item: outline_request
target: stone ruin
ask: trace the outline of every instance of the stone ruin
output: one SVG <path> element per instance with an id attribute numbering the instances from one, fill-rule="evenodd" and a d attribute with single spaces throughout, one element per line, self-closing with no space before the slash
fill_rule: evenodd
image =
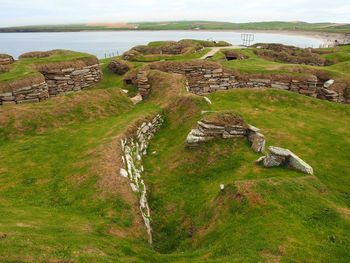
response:
<path id="1" fill-rule="evenodd" d="M 34 65 L 35 69 L 38 71 L 37 74 L 21 79 L 17 79 L 8 83 L 0 83 L 0 105 L 9 104 L 14 104 L 40 102 L 54 96 L 78 91 L 90 87 L 98 82 L 102 79 L 102 73 L 99 62 L 97 58 L 93 58 L 88 61 L 80 61 L 57 63 L 42 64 Z"/>
<path id="2" fill-rule="evenodd" d="M 110 71 L 118 75 L 123 75 L 130 70 L 130 66 L 129 65 L 126 61 L 117 59 L 113 60 L 112 59 L 107 67 Z"/>
<path id="3" fill-rule="evenodd" d="M 323 54 L 332 53 L 332 51 L 318 50 L 310 48 L 305 49 L 296 47 L 279 44 L 256 44 L 252 47 L 258 48 L 253 52 L 260 57 L 267 59 L 272 59 L 276 61 L 282 61 L 287 63 L 298 64 L 310 65 L 315 66 L 325 66 L 326 60 L 325 58 L 319 56 L 319 54 Z"/>
<path id="4" fill-rule="evenodd" d="M 229 111 L 222 112 L 216 112 L 212 114 L 212 116 L 207 117 L 203 117 L 201 121 L 198 121 L 197 128 L 191 130 L 187 137 L 187 144 L 189 147 L 193 147 L 197 146 L 201 143 L 217 138 L 228 139 L 238 137 L 246 137 L 251 142 L 253 150 L 257 153 L 263 153 L 265 149 L 265 136 L 258 132 L 261 130 L 251 125 L 246 124 L 242 118 Z"/>
<path id="5" fill-rule="evenodd" d="M 97 64 L 76 66 L 72 67 L 59 67 L 46 70 L 47 69 L 40 70 L 41 74 L 43 74 L 45 78 L 45 82 L 47 83 L 48 90 L 50 97 L 55 96 L 60 94 L 64 94 L 81 90 L 90 87 L 98 82 L 102 79 L 102 73 L 98 60 Z"/>
<path id="6" fill-rule="evenodd" d="M 146 76 L 147 70 L 158 70 L 170 73 L 182 74 L 186 76 L 188 83 L 188 88 L 189 92 L 199 95 L 205 95 L 214 92 L 240 88 L 269 88 L 285 90 L 320 99 L 342 103 L 350 103 L 350 92 L 346 91 L 350 89 L 345 82 L 341 88 L 337 87 L 341 83 L 336 83 L 337 81 L 331 80 L 323 82 L 313 75 L 305 76 L 298 76 L 290 74 L 283 74 L 267 76 L 268 75 L 260 76 L 240 73 L 232 69 L 226 68 L 217 63 L 205 61 L 197 61 L 175 62 L 168 61 L 166 62 L 156 62 L 142 68 L 132 74 L 128 74 L 125 78 L 125 84 L 130 84 L 138 86 L 142 97 L 146 97 L 150 93 L 151 87 Z M 143 73 L 140 76 L 137 72 Z"/>
<path id="7" fill-rule="evenodd" d="M 152 121 L 143 122 L 141 126 L 137 129 L 136 135 L 121 140 L 121 145 L 124 156 L 121 157 L 125 168 L 120 168 L 120 175 L 124 177 L 129 179 L 131 188 L 133 192 L 138 193 L 140 200 L 139 199 L 140 207 L 140 211 L 144 221 L 149 239 L 149 243 L 152 244 L 152 237 L 151 218 L 150 211 L 147 200 L 147 191 L 146 186 L 142 178 L 142 174 L 144 170 L 142 163 L 142 157 L 146 155 L 150 139 L 154 136 L 155 132 L 159 130 L 162 125 L 164 121 L 162 115 L 158 115 L 151 120 Z"/>
<path id="8" fill-rule="evenodd" d="M 230 111 L 225 111 L 221 112 L 214 112 L 204 117 L 199 121 L 196 129 L 192 129 L 188 135 L 186 140 L 189 147 L 195 147 L 204 142 L 212 140 L 216 138 L 227 139 L 238 137 L 246 137 L 251 143 L 252 149 L 257 153 L 264 153 L 266 142 L 264 135 L 261 134 L 259 129 L 251 125 L 245 123 L 243 119 Z M 263 163 L 264 167 L 268 168 L 280 166 L 286 167 L 303 173 L 313 175 L 313 168 L 308 164 L 292 152 L 290 150 L 272 146 L 269 147 L 269 153 L 265 156 L 259 158 L 256 162 L 259 163 Z"/>
<path id="9" fill-rule="evenodd" d="M 228 61 L 235 60 L 242 60 L 247 58 L 241 53 L 237 51 L 230 49 L 226 50 L 223 50 L 221 51 L 225 56 Z"/>
<path id="10" fill-rule="evenodd" d="M 13 63 L 14 61 L 13 57 L 9 55 L 5 54 L 0 54 L 0 65 L 8 65 Z"/>
<path id="11" fill-rule="evenodd" d="M 257 163 L 261 163 L 267 168 L 282 166 L 307 174 L 313 175 L 313 168 L 308 164 L 292 152 L 290 150 L 278 147 L 272 146 L 271 146 L 267 149 L 269 149 L 269 153 L 265 156 L 262 157 L 257 160 Z"/>

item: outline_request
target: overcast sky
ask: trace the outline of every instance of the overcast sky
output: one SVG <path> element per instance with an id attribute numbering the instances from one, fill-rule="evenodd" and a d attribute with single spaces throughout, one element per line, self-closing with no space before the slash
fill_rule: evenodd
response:
<path id="1" fill-rule="evenodd" d="M 139 0 L 0 0 L 0 27 L 25 25 L 78 23 L 97 22 L 128 22 L 151 21 L 196 20 L 209 20 L 235 22 L 276 21 L 293 21 L 298 20 L 310 22 L 327 22 L 350 23 L 350 0 L 254 0 Z"/>

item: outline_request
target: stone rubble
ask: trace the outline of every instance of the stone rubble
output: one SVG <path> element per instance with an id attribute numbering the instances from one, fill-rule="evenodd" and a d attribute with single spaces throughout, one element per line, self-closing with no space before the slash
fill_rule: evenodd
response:
<path id="1" fill-rule="evenodd" d="M 280 166 L 285 166 L 288 168 L 307 174 L 313 175 L 313 168 L 308 164 L 292 152 L 290 150 L 278 147 L 272 146 L 271 146 L 267 149 L 269 149 L 269 153 L 265 156 L 259 158 L 256 162 L 259 163 L 263 163 L 264 167 L 268 168 Z"/>
<path id="2" fill-rule="evenodd" d="M 132 104 L 137 104 L 141 102 L 143 99 L 140 93 L 137 94 L 137 95 L 131 98 L 131 101 L 134 103 Z"/>
<path id="3" fill-rule="evenodd" d="M 118 75 L 123 75 L 128 71 L 130 70 L 130 67 L 126 61 L 121 60 L 117 59 L 112 59 L 114 60 L 111 60 L 107 67 L 110 71 Z"/>
<path id="4" fill-rule="evenodd" d="M 227 139 L 237 137 L 247 137 L 250 142 L 251 142 L 253 150 L 257 153 L 263 153 L 265 150 L 265 144 L 266 144 L 264 135 L 259 133 L 259 129 L 251 125 L 247 127 L 236 125 L 229 126 L 219 125 L 204 119 L 198 122 L 197 129 L 192 129 L 188 135 L 186 140 L 189 147 L 195 147 L 204 142 L 217 138 Z"/>
<path id="5" fill-rule="evenodd" d="M 151 86 L 148 82 L 148 72 L 145 70 L 139 70 L 137 74 L 137 80 L 139 91 L 139 92 L 144 99 L 149 93 L 151 88 Z"/>
<path id="6" fill-rule="evenodd" d="M 152 244 L 152 235 L 151 220 L 150 211 L 147 200 L 147 193 L 146 186 L 142 178 L 142 173 L 144 170 L 142 163 L 142 157 L 146 155 L 150 139 L 152 139 L 155 133 L 162 125 L 164 121 L 163 117 L 161 115 L 157 115 L 152 121 L 148 122 L 144 122 L 138 129 L 135 137 L 123 139 L 121 141 L 121 145 L 124 156 L 122 157 L 123 163 L 125 167 L 120 169 L 120 176 L 126 177 L 130 180 L 130 184 L 132 191 L 138 193 L 140 197 L 139 204 L 140 202 L 140 209 L 146 228 L 149 239 L 149 243 Z"/>

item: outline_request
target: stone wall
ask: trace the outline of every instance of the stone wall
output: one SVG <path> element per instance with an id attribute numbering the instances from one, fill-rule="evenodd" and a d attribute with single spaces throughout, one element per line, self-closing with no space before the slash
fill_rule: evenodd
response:
<path id="1" fill-rule="evenodd" d="M 102 72 L 98 63 L 94 65 L 77 68 L 68 67 L 56 69 L 40 70 L 40 74 L 31 78 L 21 80 L 17 80 L 11 83 L 9 83 L 0 87 L 0 105 L 22 103 L 28 103 L 39 102 L 47 99 L 50 97 L 62 94 L 81 90 L 92 86 L 102 78 Z"/>
<path id="2" fill-rule="evenodd" d="M 248 124 L 248 125 L 237 124 L 231 125 L 220 124 L 220 123 L 214 121 L 210 121 L 204 118 L 202 120 L 197 122 L 197 128 L 191 130 L 187 137 L 186 142 L 189 147 L 195 147 L 204 142 L 211 140 L 215 138 L 228 139 L 238 137 L 246 137 L 251 142 L 251 146 L 253 150 L 257 153 L 263 153 L 265 150 L 265 145 L 266 143 L 264 135 L 260 133 L 260 129 Z"/>
<path id="3" fill-rule="evenodd" d="M 93 85 L 97 82 L 101 80 L 102 74 L 99 63 L 91 66 L 86 66 L 82 68 L 71 68 L 55 69 L 51 69 L 46 71 L 42 70 L 41 71 L 45 78 L 50 96 L 55 96 L 61 94 L 77 91 L 87 88 Z"/>
<path id="4" fill-rule="evenodd" d="M 142 157 L 146 155 L 149 143 L 149 140 L 153 137 L 155 132 L 160 128 L 164 121 L 162 115 L 158 115 L 152 120 L 144 123 L 137 129 L 136 136 L 132 136 L 121 140 L 122 150 L 124 154 L 122 158 L 124 166 L 120 171 L 120 175 L 130 180 L 130 184 L 132 191 L 139 194 L 140 200 L 140 211 L 144 221 L 149 239 L 149 243 L 152 244 L 152 239 L 151 218 L 150 211 L 147 200 L 147 191 L 146 186 L 142 178 L 142 174 L 144 170 L 142 163 Z"/>
<path id="5" fill-rule="evenodd" d="M 258 77 L 254 75 L 240 74 L 231 69 L 222 67 L 220 64 L 202 61 L 191 61 L 189 62 L 159 62 L 153 63 L 146 67 L 139 70 L 136 81 L 137 84 L 143 97 L 147 96 L 150 91 L 150 86 L 146 77 L 146 71 L 150 69 L 158 70 L 170 73 L 184 74 L 187 78 L 188 82 L 188 91 L 198 95 L 205 95 L 212 92 L 221 91 L 238 88 L 272 88 L 286 90 L 304 95 L 335 102 L 346 103 L 350 103 L 350 98 L 346 97 L 343 91 L 332 90 L 332 86 L 326 85 L 315 76 L 304 77 L 300 77 L 289 74 L 283 75 L 273 75 L 268 78 Z"/>
<path id="6" fill-rule="evenodd" d="M 9 55 L 4 55 L 0 54 L 0 65 L 5 65 L 12 64 L 14 61 L 13 57 Z"/>
<path id="7" fill-rule="evenodd" d="M 49 98 L 48 87 L 43 76 L 33 77 L 28 83 L 21 83 L 12 87 L 8 87 L 2 90 L 0 94 L 0 105 L 11 104 L 29 103 L 38 102 Z"/>

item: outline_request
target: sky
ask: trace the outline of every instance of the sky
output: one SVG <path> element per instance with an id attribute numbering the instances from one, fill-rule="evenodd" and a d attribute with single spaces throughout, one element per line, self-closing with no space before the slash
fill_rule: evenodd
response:
<path id="1" fill-rule="evenodd" d="M 137 0 L 25 0 L 0 0 L 0 27 L 27 25 L 70 24 L 98 22 L 131 22 L 154 21 L 200 20 L 235 22 L 278 21 L 334 22 L 341 23 L 350 23 L 350 0 L 255 0 Z"/>

